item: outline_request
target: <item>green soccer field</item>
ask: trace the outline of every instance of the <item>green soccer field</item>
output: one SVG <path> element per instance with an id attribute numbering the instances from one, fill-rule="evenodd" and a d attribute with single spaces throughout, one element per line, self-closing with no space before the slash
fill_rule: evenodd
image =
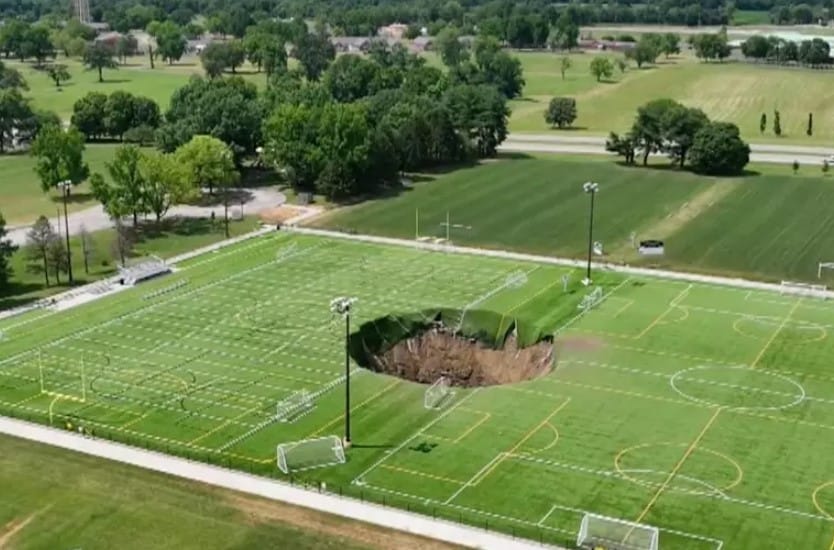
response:
<path id="1" fill-rule="evenodd" d="M 557 364 L 550 375 L 520 384 L 457 391 L 441 410 L 424 409 L 425 386 L 351 367 L 353 445 L 344 464 L 297 473 L 293 481 L 326 482 L 329 490 L 553 543 L 572 544 L 585 511 L 658 527 L 661 549 L 773 548 L 830 548 L 834 534 L 834 467 L 828 458 L 834 450 L 834 376 L 827 372 L 834 354 L 832 305 L 814 298 L 601 273 L 596 276 L 605 298 L 585 315 L 576 306 L 589 291 L 581 285 L 582 271 L 536 263 L 435 252 L 276 232 L 184 263 L 173 275 L 61 313 L 35 312 L 0 323 L 0 412 L 60 427 L 84 428 L 96 435 L 277 477 L 276 444 L 343 433 L 343 324 L 327 308 L 333 296 L 357 296 L 354 326 L 387 314 L 441 307 L 488 310 L 526 320 L 556 335 Z M 276 405 L 297 390 L 313 392 L 315 407 L 292 422 L 275 422 Z M 507 285 L 508 275 L 524 273 L 524 285 Z M 567 292 L 561 286 L 564 273 L 570 276 Z"/>

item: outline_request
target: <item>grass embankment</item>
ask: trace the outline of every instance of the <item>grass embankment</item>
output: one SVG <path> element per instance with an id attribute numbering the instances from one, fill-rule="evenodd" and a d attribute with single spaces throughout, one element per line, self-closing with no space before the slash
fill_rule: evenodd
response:
<path id="1" fill-rule="evenodd" d="M 164 258 L 170 257 L 225 239 L 222 220 L 218 219 L 214 224 L 206 218 L 174 218 L 165 220 L 158 226 L 152 222 L 144 223 L 135 234 L 135 243 L 132 254 L 133 258 L 154 255 Z M 18 306 L 68 289 L 66 274 L 61 274 L 61 284 L 55 284 L 54 276 L 50 274 L 50 286 L 46 286 L 43 274 L 31 272 L 27 267 L 27 251 L 23 247 L 13 255 L 11 264 L 13 272 L 8 290 L 0 295 L 0 310 Z M 73 272 L 76 285 L 92 282 L 114 274 L 119 260 L 115 247 L 116 233 L 114 229 L 91 232 L 92 250 L 88 264 L 89 273 L 85 273 L 84 262 L 80 238 L 74 236 L 70 239 L 72 254 Z M 255 229 L 259 223 L 256 217 L 247 217 L 242 221 L 230 222 L 230 232 L 233 237 Z"/>
<path id="2" fill-rule="evenodd" d="M 294 507 L 178 479 L 144 470 L 6 436 L 0 436 L 0 514 L 0 548 L 102 548 L 210 549 L 248 548 L 339 549 L 352 550 L 390 547 L 395 540 L 398 548 L 452 548 L 445 545 Z"/>
<path id="3" fill-rule="evenodd" d="M 390 199 L 382 199 L 337 211 L 315 222 L 322 226 L 414 239 L 417 211 L 421 236 L 444 237 L 447 210 L 450 216 L 452 241 L 459 243 L 582 258 L 587 250 L 588 198 L 580 188 L 584 181 L 599 181 L 594 238 L 603 243 L 609 261 L 643 262 L 631 248 L 631 232 L 639 239 L 661 239 L 666 241 L 666 258 L 651 261 L 659 267 L 702 271 L 775 280 L 783 278 L 816 279 L 817 261 L 834 259 L 834 242 L 829 237 L 834 225 L 828 206 L 834 201 L 834 186 L 827 177 L 758 174 L 728 179 L 709 178 L 669 169 L 625 167 L 604 159 L 584 159 L 573 157 L 499 161 L 446 174 Z"/>

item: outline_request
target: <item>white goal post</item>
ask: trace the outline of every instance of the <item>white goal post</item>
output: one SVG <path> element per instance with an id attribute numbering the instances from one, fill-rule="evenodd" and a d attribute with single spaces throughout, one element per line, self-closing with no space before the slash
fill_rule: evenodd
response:
<path id="1" fill-rule="evenodd" d="M 785 295 L 792 295 L 814 297 L 823 299 L 827 299 L 827 285 L 813 284 L 782 280 L 780 284 L 780 294 Z"/>
<path id="2" fill-rule="evenodd" d="M 583 297 L 581 301 L 578 305 L 578 309 L 585 311 L 591 309 L 597 305 L 602 301 L 603 297 L 603 291 L 601 287 L 596 287 L 593 291 Z"/>
<path id="3" fill-rule="evenodd" d="M 284 399 L 278 402 L 276 408 L 276 420 L 287 423 L 292 422 L 311 411 L 314 407 L 314 403 L 312 395 L 306 389 L 294 392 Z"/>
<path id="4" fill-rule="evenodd" d="M 455 394 L 452 389 L 450 380 L 446 376 L 442 376 L 428 387 L 425 392 L 424 399 L 424 409 L 439 409 Z"/>
<path id="5" fill-rule="evenodd" d="M 822 279 L 822 274 L 824 269 L 833 270 L 834 272 L 834 262 L 820 262 L 818 265 L 818 279 Z"/>
<path id="6" fill-rule="evenodd" d="M 576 545 L 582 549 L 592 550 L 603 547 L 607 550 L 658 550 L 659 529 L 651 526 L 586 512 L 582 519 Z"/>
<path id="7" fill-rule="evenodd" d="M 279 444 L 277 448 L 277 466 L 284 474 L 325 467 L 346 463 L 346 458 L 342 441 L 336 436 L 327 436 L 319 438 L 309 439 Z"/>

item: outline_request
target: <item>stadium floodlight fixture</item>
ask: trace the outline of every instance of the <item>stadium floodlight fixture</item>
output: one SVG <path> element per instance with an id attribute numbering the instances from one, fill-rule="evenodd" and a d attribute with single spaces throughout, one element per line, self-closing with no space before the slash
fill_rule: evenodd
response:
<path id="1" fill-rule="evenodd" d="M 586 277 L 583 283 L 587 286 L 591 284 L 591 267 L 593 248 L 593 224 L 594 216 L 595 196 L 599 189 L 599 184 L 591 181 L 583 183 L 583 190 L 585 193 L 590 195 L 590 209 L 589 222 L 588 245 L 587 268 Z"/>
<path id="2" fill-rule="evenodd" d="M 65 230 L 67 257 L 67 273 L 70 284 L 73 284 L 72 264 L 69 233 L 67 209 L 67 201 L 70 191 L 72 185 L 72 181 L 67 179 L 59 182 L 57 186 L 62 192 L 63 204 L 64 212 Z"/>
<path id="3" fill-rule="evenodd" d="M 349 448 L 351 443 L 350 420 L 350 318 L 353 307 L 357 300 L 355 297 L 336 297 L 330 301 L 330 310 L 335 314 L 342 315 L 345 320 L 345 426 L 344 447 Z"/>

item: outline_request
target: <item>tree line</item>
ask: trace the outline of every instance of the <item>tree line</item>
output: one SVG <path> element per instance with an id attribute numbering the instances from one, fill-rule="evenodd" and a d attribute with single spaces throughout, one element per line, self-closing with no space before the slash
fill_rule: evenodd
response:
<path id="1" fill-rule="evenodd" d="M 777 63 L 797 63 L 811 65 L 827 65 L 831 63 L 829 43 L 824 40 L 817 38 L 803 41 L 799 43 L 782 39 L 775 36 L 767 36 L 755 35 L 744 41 L 741 46 L 742 53 L 747 59 L 765 60 Z"/>

